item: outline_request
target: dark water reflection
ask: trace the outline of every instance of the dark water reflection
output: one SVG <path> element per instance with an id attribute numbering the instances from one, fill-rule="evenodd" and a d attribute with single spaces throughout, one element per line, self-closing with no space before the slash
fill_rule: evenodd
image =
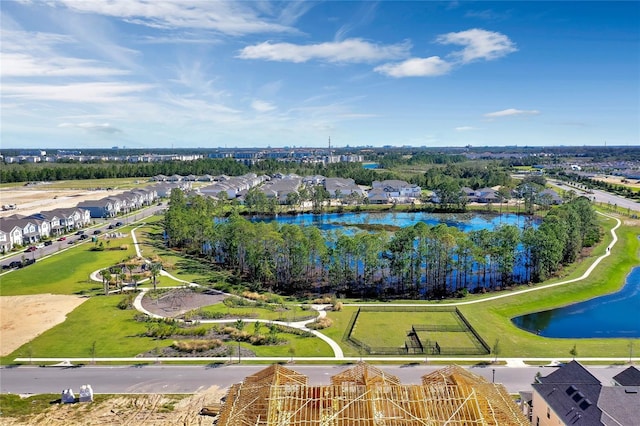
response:
<path id="1" fill-rule="evenodd" d="M 635 267 L 627 277 L 624 287 L 617 293 L 599 297 L 583 302 L 564 307 L 517 317 L 512 319 L 513 323 L 517 326 L 528 331 L 547 337 L 564 338 L 640 338 L 640 267 Z"/>

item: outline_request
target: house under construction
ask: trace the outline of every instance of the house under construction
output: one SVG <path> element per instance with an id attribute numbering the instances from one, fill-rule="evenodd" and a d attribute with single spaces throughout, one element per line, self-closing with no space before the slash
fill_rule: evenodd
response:
<path id="1" fill-rule="evenodd" d="M 490 383 L 483 378 L 456 366 L 451 366 L 423 376 L 421 385 L 403 385 L 397 377 L 362 362 L 353 367 L 332 377 L 329 385 L 309 385 L 305 376 L 280 365 L 273 365 L 245 379 L 243 383 L 232 385 L 217 422 L 217 426 L 402 426 L 448 425 L 452 426 L 473 425 L 529 425 L 529 421 L 518 408 L 502 385 Z"/>

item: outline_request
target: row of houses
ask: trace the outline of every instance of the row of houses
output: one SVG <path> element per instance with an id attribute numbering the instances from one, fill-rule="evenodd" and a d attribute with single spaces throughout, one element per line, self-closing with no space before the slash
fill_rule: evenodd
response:
<path id="1" fill-rule="evenodd" d="M 0 219 L 0 252 L 5 253 L 17 247 L 33 244 L 53 237 L 57 237 L 84 228 L 90 224 L 92 219 L 99 218 L 112 218 L 122 214 L 126 214 L 152 204 L 159 198 L 169 196 L 171 191 L 176 188 L 186 191 L 191 188 L 190 184 L 181 182 L 161 184 L 142 189 L 136 189 L 97 200 L 83 201 L 73 208 L 58 209 L 42 212 L 27 216 L 15 215 Z"/>
<path id="2" fill-rule="evenodd" d="M 41 212 L 28 216 L 14 215 L 4 218 L 0 218 L 0 252 L 5 253 L 12 250 L 15 246 L 23 246 L 35 243 L 53 237 L 59 236 L 85 227 L 91 222 L 90 211 L 77 207 L 74 208 L 56 209 L 51 211 Z"/>
<path id="3" fill-rule="evenodd" d="M 229 178 L 225 176 L 216 177 L 213 184 L 197 189 L 197 192 L 202 195 L 228 199 L 238 199 L 242 201 L 249 190 L 255 188 L 264 193 L 268 199 L 277 199 L 280 204 L 285 204 L 290 194 L 299 192 L 303 187 L 322 186 L 332 199 L 344 199 L 356 196 L 362 198 L 368 197 L 370 203 L 386 203 L 405 202 L 409 203 L 419 198 L 421 193 L 421 187 L 399 180 L 374 181 L 372 190 L 367 191 L 361 186 L 356 184 L 354 180 L 349 178 L 331 178 L 318 175 L 302 177 L 294 174 L 285 175 L 277 173 L 272 176 L 259 176 L 253 173 L 242 176 Z"/>
<path id="4" fill-rule="evenodd" d="M 126 214 L 130 212 L 152 204 L 158 197 L 158 193 L 157 189 L 153 187 L 142 189 L 137 189 L 125 192 L 121 194 L 107 197 L 97 200 L 90 200 L 84 201 L 78 204 L 79 208 L 89 211 L 91 218 L 111 218 L 121 214 Z"/>
<path id="5" fill-rule="evenodd" d="M 464 186 L 461 190 L 461 194 L 465 197 L 467 202 L 473 202 L 486 204 L 499 202 L 503 197 L 499 194 L 499 190 L 495 188 L 490 188 L 486 187 L 475 190 Z M 557 192 L 550 189 L 546 189 L 536 193 L 535 195 L 538 202 L 541 203 L 557 205 L 561 204 L 563 201 Z M 431 196 L 431 201 L 435 203 L 440 203 L 439 197 L 436 192 Z M 510 195 L 521 197 L 521 195 L 514 192 Z"/>

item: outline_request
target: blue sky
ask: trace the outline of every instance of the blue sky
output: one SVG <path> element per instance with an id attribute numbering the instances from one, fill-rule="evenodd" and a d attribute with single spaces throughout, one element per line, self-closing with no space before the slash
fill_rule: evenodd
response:
<path id="1" fill-rule="evenodd" d="M 387 145 L 439 146 L 570 145 L 640 145 L 640 2 L 367 2 L 321 2 L 109 0 L 5 1 L 1 1 L 1 147 L 68 148 L 241 147 L 326 146 L 329 136 L 334 146 Z"/>

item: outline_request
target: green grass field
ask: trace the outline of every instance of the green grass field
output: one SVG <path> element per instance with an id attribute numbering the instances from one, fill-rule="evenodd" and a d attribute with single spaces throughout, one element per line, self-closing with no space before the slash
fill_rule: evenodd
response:
<path id="1" fill-rule="evenodd" d="M 372 347 L 400 347 L 404 346 L 408 333 L 413 325 L 458 325 L 458 316 L 453 312 L 446 312 L 426 311 L 427 307 L 425 307 L 425 312 L 409 312 L 361 311 L 355 324 L 352 331 L 351 336 Z"/>
<path id="2" fill-rule="evenodd" d="M 0 296 L 41 294 L 45 293 L 58 294 L 94 294 L 102 291 L 102 283 L 89 281 L 89 275 L 95 271 L 115 264 L 135 254 L 131 237 L 129 236 L 124 238 L 111 240 L 110 247 L 115 248 L 124 245 L 128 246 L 127 250 L 90 251 L 93 244 L 89 242 L 72 247 L 65 251 L 45 259 L 39 260 L 33 265 L 8 273 L 0 277 Z M 60 242 L 62 248 L 66 249 L 68 245 L 64 242 Z"/>
<path id="3" fill-rule="evenodd" d="M 579 356 L 590 357 L 625 357 L 629 355 L 629 339 L 557 339 L 540 337 L 520 329 L 511 324 L 511 318 L 517 316 L 563 306 L 617 291 L 623 286 L 626 276 L 632 269 L 640 264 L 639 254 L 640 246 L 640 229 L 636 226 L 625 225 L 617 230 L 619 241 L 612 251 L 612 256 L 607 257 L 592 273 L 586 280 L 558 287 L 470 305 L 460 305 L 459 309 L 484 340 L 491 346 L 496 339 L 500 339 L 501 357 L 570 357 L 569 352 L 575 343 Z M 605 231 L 602 242 L 594 248 L 591 257 L 565 268 L 559 276 L 538 286 L 580 277 L 592 263 L 594 258 L 603 254 L 611 239 L 609 231 L 615 224 L 613 220 L 603 218 L 601 222 Z M 358 308 L 345 306 L 341 312 L 332 312 L 328 315 L 334 322 L 333 327 L 321 331 L 340 343 L 352 315 Z M 346 355 L 354 356 L 358 355 L 358 349 L 342 341 L 341 345 Z M 464 301 L 490 298 L 495 293 L 490 293 L 483 295 L 468 295 Z M 401 319 L 395 318 L 387 324 L 393 324 L 393 329 L 400 329 L 394 325 Z M 635 339 L 635 348 L 640 347 L 640 339 Z M 459 300 L 447 300 L 443 302 L 459 302 Z M 513 290 L 528 288 L 524 285 Z"/>

